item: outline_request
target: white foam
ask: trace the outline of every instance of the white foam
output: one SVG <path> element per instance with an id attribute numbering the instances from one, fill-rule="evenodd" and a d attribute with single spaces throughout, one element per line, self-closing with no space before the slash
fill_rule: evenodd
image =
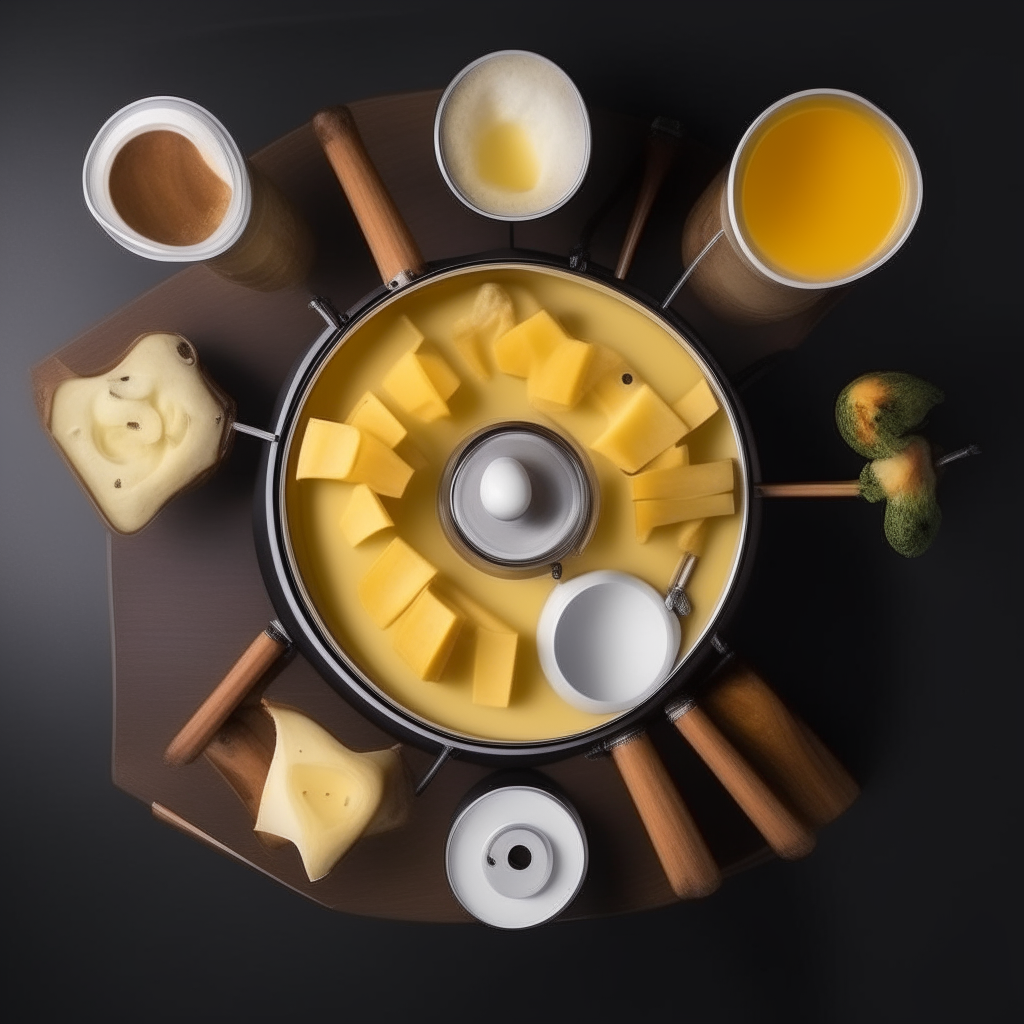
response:
<path id="1" fill-rule="evenodd" d="M 521 219 L 542 215 L 561 205 L 577 190 L 585 174 L 590 152 L 590 128 L 585 106 L 572 80 L 556 65 L 539 55 L 522 51 L 507 51 L 483 57 L 459 74 L 441 101 L 436 128 L 438 156 L 450 182 L 469 205 L 498 218 Z M 476 145 L 482 132 L 501 121 L 517 124 L 527 133 L 535 150 L 540 169 L 536 187 L 516 193 L 481 180 L 476 165 Z"/>

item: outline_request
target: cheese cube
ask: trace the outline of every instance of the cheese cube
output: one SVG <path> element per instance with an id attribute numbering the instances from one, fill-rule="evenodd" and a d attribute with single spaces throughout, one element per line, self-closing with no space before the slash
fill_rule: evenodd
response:
<path id="1" fill-rule="evenodd" d="M 536 366 L 541 364 L 561 342 L 569 339 L 560 326 L 549 313 L 543 309 L 496 339 L 493 347 L 498 369 L 509 375 L 527 378 Z"/>
<path id="2" fill-rule="evenodd" d="M 528 396 L 531 402 L 548 402 L 567 408 L 573 408 L 581 399 L 587 370 L 593 356 L 593 345 L 570 338 L 560 342 L 542 364 L 531 372 L 528 379 Z"/>
<path id="3" fill-rule="evenodd" d="M 698 519 L 685 523 L 680 530 L 677 540 L 678 549 L 682 552 L 687 552 L 699 557 L 703 554 L 706 540 L 707 531 L 705 519 Z"/>
<path id="4" fill-rule="evenodd" d="M 445 400 L 438 391 L 417 353 L 410 351 L 398 359 L 383 378 L 382 385 L 385 390 L 404 411 L 425 422 L 431 422 L 451 415 Z"/>
<path id="5" fill-rule="evenodd" d="M 632 496 L 634 500 L 665 498 L 689 498 L 731 491 L 735 485 L 732 459 L 725 459 L 712 462 L 665 469 L 657 469 L 640 473 L 631 479 Z"/>
<path id="6" fill-rule="evenodd" d="M 295 479 L 333 479 L 356 483 L 364 483 L 378 493 L 399 498 L 404 492 L 413 471 L 401 458 L 374 436 L 348 424 L 311 418 L 307 424 L 300 449 Z"/>
<path id="7" fill-rule="evenodd" d="M 672 523 L 723 515 L 731 515 L 735 510 L 733 493 L 727 493 L 684 499 L 660 499 L 636 501 L 634 505 L 637 540 L 642 543 L 647 541 L 653 529 L 659 526 Z"/>
<path id="8" fill-rule="evenodd" d="M 396 622 L 391 637 L 393 646 L 419 678 L 428 681 L 434 681 L 438 679 L 447 661 L 463 623 L 463 617 L 440 598 L 429 587 L 421 592 Z"/>
<path id="9" fill-rule="evenodd" d="M 634 472 L 679 440 L 686 432 L 686 426 L 665 402 L 647 384 L 638 386 L 633 395 L 610 420 L 606 429 L 589 447 L 606 456 L 621 470 L 628 473 Z"/>
<path id="10" fill-rule="evenodd" d="M 353 490 L 352 494 L 340 519 L 340 529 L 348 542 L 353 548 L 369 537 L 383 529 L 393 526 L 393 521 L 375 493 L 364 484 L 359 484 Z"/>
<path id="11" fill-rule="evenodd" d="M 687 446 L 678 444 L 665 450 L 644 466 L 640 472 L 644 473 L 656 470 L 676 468 L 689 465 L 689 455 Z"/>
<path id="12" fill-rule="evenodd" d="M 359 400 L 346 420 L 347 423 L 376 437 L 390 448 L 394 449 L 405 437 L 407 433 L 405 428 L 376 395 L 368 391 Z"/>
<path id="13" fill-rule="evenodd" d="M 510 631 L 498 631 L 478 626 L 476 630 L 472 700 L 474 704 L 495 707 L 507 707 L 510 701 L 518 641 L 518 634 Z"/>
<path id="14" fill-rule="evenodd" d="M 702 379 L 699 383 L 692 388 L 678 401 L 672 407 L 686 425 L 689 431 L 694 430 L 718 411 L 719 405 L 707 381 Z"/>
<path id="15" fill-rule="evenodd" d="M 357 590 L 360 601 L 375 624 L 381 628 L 387 628 L 405 610 L 436 575 L 437 570 L 404 541 L 397 536 L 388 545 L 370 568 L 359 584 Z"/>
<path id="16" fill-rule="evenodd" d="M 420 350 L 416 354 L 428 377 L 442 399 L 447 401 L 460 385 L 460 379 L 440 354 Z"/>

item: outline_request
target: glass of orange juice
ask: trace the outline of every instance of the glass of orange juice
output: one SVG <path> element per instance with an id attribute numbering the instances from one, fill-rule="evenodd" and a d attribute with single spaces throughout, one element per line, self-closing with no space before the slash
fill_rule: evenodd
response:
<path id="1" fill-rule="evenodd" d="M 692 284 L 705 304 L 734 320 L 778 320 L 812 306 L 822 292 L 850 283 L 877 268 L 897 251 L 913 229 L 922 204 L 922 179 L 917 159 L 905 135 L 883 111 L 855 93 L 834 89 L 812 89 L 788 95 L 764 111 L 744 133 L 730 163 L 699 200 L 684 229 L 684 263 L 696 264 L 696 250 L 708 257 Z"/>

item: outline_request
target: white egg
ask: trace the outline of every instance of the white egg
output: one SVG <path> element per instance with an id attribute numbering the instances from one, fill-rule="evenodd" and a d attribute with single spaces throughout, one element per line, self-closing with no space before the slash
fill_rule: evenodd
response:
<path id="1" fill-rule="evenodd" d="M 498 457 L 489 464 L 482 475 L 480 485 L 480 498 L 484 509 L 494 518 L 505 521 L 509 521 L 520 518 L 529 508 L 532 497 L 532 487 L 528 473 L 520 462 L 510 457 Z"/>

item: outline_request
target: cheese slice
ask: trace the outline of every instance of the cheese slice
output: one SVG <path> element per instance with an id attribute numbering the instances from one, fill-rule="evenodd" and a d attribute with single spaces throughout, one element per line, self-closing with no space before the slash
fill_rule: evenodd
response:
<path id="1" fill-rule="evenodd" d="M 460 378 L 441 355 L 430 351 L 418 351 L 416 355 L 435 389 L 443 400 L 447 401 L 460 385 Z"/>
<path id="2" fill-rule="evenodd" d="M 428 681 L 437 681 L 444 668 L 463 623 L 463 617 L 428 587 L 420 592 L 395 623 L 391 636 L 393 646 L 419 678 Z"/>
<path id="3" fill-rule="evenodd" d="M 493 348 L 498 369 L 509 375 L 528 378 L 535 367 L 540 365 L 562 341 L 570 340 L 557 322 L 546 310 L 542 309 L 532 316 L 496 339 Z"/>
<path id="4" fill-rule="evenodd" d="M 335 479 L 347 482 L 367 484 L 375 492 L 392 497 L 401 497 L 413 473 L 412 468 L 376 437 L 351 425 L 311 418 L 308 422 L 301 444 L 295 478 Z"/>
<path id="5" fill-rule="evenodd" d="M 347 541 L 354 547 L 376 533 L 393 525 L 392 519 L 375 493 L 363 483 L 354 488 L 340 519 L 340 528 Z"/>
<path id="6" fill-rule="evenodd" d="M 476 626 L 472 700 L 474 704 L 493 707 L 507 707 L 510 702 L 519 636 L 513 631 L 500 631 Z"/>
<path id="7" fill-rule="evenodd" d="M 372 435 L 393 450 L 406 436 L 407 432 L 405 428 L 376 395 L 368 391 L 360 399 L 346 420 L 346 423 Z"/>
<path id="8" fill-rule="evenodd" d="M 384 389 L 402 410 L 425 422 L 432 422 L 450 415 L 448 406 L 417 353 L 410 351 L 398 359 L 388 371 L 381 382 Z"/>
<path id="9" fill-rule="evenodd" d="M 699 383 L 692 388 L 678 401 L 673 406 L 674 410 L 687 426 L 688 431 L 692 431 L 705 422 L 719 409 L 718 403 L 707 381 L 702 379 Z"/>
<path id="10" fill-rule="evenodd" d="M 610 420 L 606 429 L 589 447 L 606 456 L 621 470 L 628 473 L 635 472 L 677 441 L 687 432 L 686 426 L 666 403 L 646 383 L 635 387 L 633 395 Z"/>
<path id="11" fill-rule="evenodd" d="M 646 471 L 638 474 L 630 480 L 633 500 L 642 500 L 664 498 L 689 498 L 732 491 L 734 487 L 734 473 L 732 459 L 726 459 L 713 462 Z"/>
<path id="12" fill-rule="evenodd" d="M 589 343 L 569 338 L 559 342 L 548 357 L 530 373 L 528 380 L 528 399 L 534 404 L 547 402 L 569 409 L 577 405 L 581 398 L 588 368 L 593 357 L 594 347 Z"/>
<path id="13" fill-rule="evenodd" d="M 437 574 L 437 570 L 404 541 L 399 537 L 395 537 L 384 550 L 358 584 L 357 591 L 361 603 L 374 623 L 381 628 L 387 628 L 415 599 Z"/>
<path id="14" fill-rule="evenodd" d="M 727 493 L 684 499 L 666 499 L 644 500 L 634 502 L 637 540 L 643 543 L 647 541 L 654 528 L 663 525 L 690 520 L 733 514 L 735 510 L 733 493 Z"/>

